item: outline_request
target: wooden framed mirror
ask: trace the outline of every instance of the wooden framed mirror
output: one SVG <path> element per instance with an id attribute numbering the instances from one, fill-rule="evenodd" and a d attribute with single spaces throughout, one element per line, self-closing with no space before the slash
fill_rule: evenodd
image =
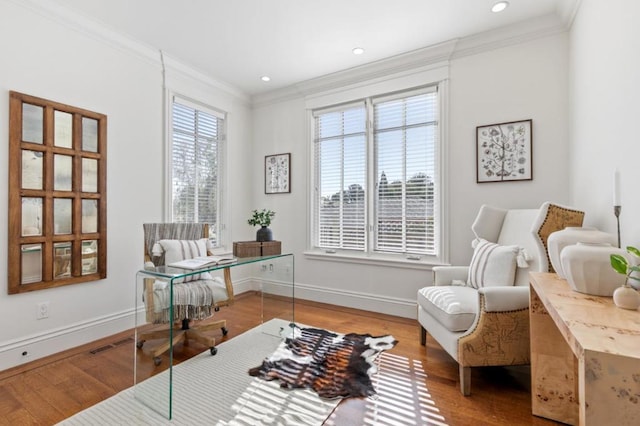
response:
<path id="1" fill-rule="evenodd" d="M 8 274 L 8 293 L 13 294 L 106 278 L 107 256 L 106 144 L 107 126 L 106 115 L 11 91 L 10 97 Z"/>

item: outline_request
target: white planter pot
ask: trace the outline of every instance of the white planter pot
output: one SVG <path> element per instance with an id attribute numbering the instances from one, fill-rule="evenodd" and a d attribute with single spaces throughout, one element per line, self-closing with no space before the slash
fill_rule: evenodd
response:
<path id="1" fill-rule="evenodd" d="M 610 265 L 610 254 L 619 254 L 626 257 L 626 252 L 609 244 L 597 243 L 580 243 L 567 246 L 562 250 L 560 255 L 561 263 L 566 279 L 573 290 L 586 294 L 602 296 L 612 296 L 615 289 L 623 285 L 626 280 L 626 276 L 616 272 Z"/>
<path id="2" fill-rule="evenodd" d="M 588 243 L 605 243 L 613 246 L 617 246 L 617 238 L 615 235 L 601 231 L 591 227 L 568 227 L 563 230 L 554 232 L 549 235 L 547 242 L 548 252 L 551 264 L 557 275 L 561 278 L 567 278 L 563 269 L 560 257 L 563 249 L 570 245 L 574 245 L 579 242 Z"/>

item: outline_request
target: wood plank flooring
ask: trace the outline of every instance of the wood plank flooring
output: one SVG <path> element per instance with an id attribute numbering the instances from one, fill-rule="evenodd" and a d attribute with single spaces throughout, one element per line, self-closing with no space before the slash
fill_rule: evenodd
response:
<path id="1" fill-rule="evenodd" d="M 356 399 L 343 401 L 329 419 L 327 425 L 356 425 L 373 424 L 403 426 L 411 424 L 458 425 L 553 425 L 557 423 L 531 415 L 529 367 L 505 368 L 481 368 L 472 370 L 471 397 L 463 397 L 459 391 L 457 364 L 429 336 L 426 348 L 419 344 L 418 323 L 414 320 L 301 300 L 297 300 L 295 306 L 296 322 L 340 332 L 370 333 L 374 335 L 391 334 L 400 342 L 388 355 L 415 367 L 405 373 L 411 376 L 411 383 L 418 385 L 423 390 L 410 394 L 399 392 L 394 405 L 376 408 L 389 415 L 371 417 L 371 401 Z M 0 372 L 0 425 L 49 425 L 54 424 L 117 393 L 133 384 L 134 357 L 138 357 L 139 374 L 153 375 L 167 366 L 165 359 L 159 367 L 155 367 L 151 358 L 135 348 L 134 334 L 131 330 L 28 364 Z M 266 318 L 275 317 L 288 309 L 288 305 L 278 298 L 262 298 L 254 293 L 246 293 L 238 296 L 234 305 L 223 309 L 215 315 L 215 319 L 227 319 L 228 335 L 221 340 L 231 339 L 259 323 L 261 310 L 264 305 Z M 175 362 L 181 362 L 207 349 L 193 343 L 189 346 L 177 345 L 174 352 Z M 404 423 L 400 414 L 408 406 L 428 406 L 421 411 L 427 413 L 412 423 Z M 437 413 L 436 417 L 429 417 L 429 413 Z"/>

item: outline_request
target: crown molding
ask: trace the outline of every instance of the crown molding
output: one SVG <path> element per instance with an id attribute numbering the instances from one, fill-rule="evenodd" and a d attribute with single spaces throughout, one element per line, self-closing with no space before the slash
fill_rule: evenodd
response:
<path id="1" fill-rule="evenodd" d="M 212 78 L 200 71 L 172 57 L 163 51 L 164 63 L 166 70 L 175 72 L 204 84 L 221 90 L 235 97 L 247 106 L 251 105 L 250 97 L 241 90 L 232 85 L 226 83 Z"/>
<path id="2" fill-rule="evenodd" d="M 433 65 L 440 65 L 444 62 L 448 61 L 455 48 L 457 40 L 451 40 L 446 42 L 405 53 L 359 66 L 325 75 L 276 90 L 252 96 L 252 106 L 257 107 L 293 99 L 303 96 L 311 96 L 316 94 L 328 92 L 348 86 L 356 85 L 365 81 L 369 82 L 385 78 L 391 75 L 396 76 L 403 73 L 414 73 L 417 68 Z"/>
<path id="3" fill-rule="evenodd" d="M 570 28 L 572 25 L 576 15 L 582 3 L 582 0 L 561 0 L 557 8 L 557 12 L 565 24 L 566 28 Z"/>
<path id="4" fill-rule="evenodd" d="M 451 57 L 453 59 L 465 57 L 509 46 L 525 43 L 536 39 L 553 35 L 567 31 L 567 27 L 557 15 L 551 14 L 502 27 L 460 39 Z"/>
<path id="5" fill-rule="evenodd" d="M 261 94 L 250 96 L 237 87 L 216 79 L 197 69 L 164 54 L 166 67 L 179 74 L 225 92 L 235 97 L 245 104 L 257 107 L 334 90 L 368 80 L 382 79 L 386 76 L 408 72 L 414 69 L 437 64 L 459 58 L 529 41 L 567 31 L 570 27 L 580 6 L 582 0 L 564 0 L 558 5 L 557 14 L 549 15 L 466 37 L 448 41 L 345 70 L 333 73 Z M 153 47 L 113 30 L 104 24 L 55 1 L 47 0 L 7 0 L 13 3 L 114 48 L 137 57 L 161 68 L 162 64 L 159 51 Z"/>
<path id="6" fill-rule="evenodd" d="M 260 107 L 275 103 L 334 90 L 368 80 L 380 79 L 390 75 L 396 75 L 403 72 L 409 72 L 413 69 L 433 66 L 456 59 L 509 46 L 523 43 L 567 31 L 568 27 L 559 16 L 552 14 L 462 38 L 455 39 L 349 69 L 312 79 L 280 89 L 252 96 L 252 107 Z M 581 0 L 566 0 L 572 2 Z"/>
<path id="7" fill-rule="evenodd" d="M 150 63 L 162 69 L 162 63 L 159 51 L 155 48 L 131 37 L 122 34 L 112 29 L 104 24 L 55 1 L 45 0 L 7 0 L 13 3 L 49 19 L 69 29 L 76 31 L 97 41 Z M 250 105 L 250 98 L 245 92 L 234 86 L 211 77 L 205 73 L 174 58 L 170 58 L 164 53 L 166 67 L 184 76 L 195 80 L 206 85 L 223 91 L 237 98 L 246 104 Z"/>

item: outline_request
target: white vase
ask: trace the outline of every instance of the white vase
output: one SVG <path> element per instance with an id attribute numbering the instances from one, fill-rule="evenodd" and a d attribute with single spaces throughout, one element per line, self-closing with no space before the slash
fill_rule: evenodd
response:
<path id="1" fill-rule="evenodd" d="M 586 243 L 580 242 L 574 245 L 566 246 L 560 253 L 561 264 L 567 280 L 572 290 L 587 294 L 601 296 L 612 296 L 615 289 L 625 284 L 626 276 L 618 273 L 610 266 L 610 254 L 619 254 L 626 257 L 626 251 L 604 243 Z"/>
<path id="2" fill-rule="evenodd" d="M 559 277 L 565 279 L 566 275 L 563 269 L 560 257 L 563 249 L 570 245 L 574 245 L 579 242 L 590 243 L 607 243 L 614 247 L 617 243 L 617 238 L 615 235 L 598 230 L 592 227 L 567 227 L 565 229 L 551 233 L 548 238 L 547 245 L 550 262 L 554 270 Z"/>
<path id="3" fill-rule="evenodd" d="M 633 288 L 627 285 L 616 288 L 613 294 L 613 300 L 616 306 L 626 309 L 635 310 L 640 306 L 640 293 Z"/>

